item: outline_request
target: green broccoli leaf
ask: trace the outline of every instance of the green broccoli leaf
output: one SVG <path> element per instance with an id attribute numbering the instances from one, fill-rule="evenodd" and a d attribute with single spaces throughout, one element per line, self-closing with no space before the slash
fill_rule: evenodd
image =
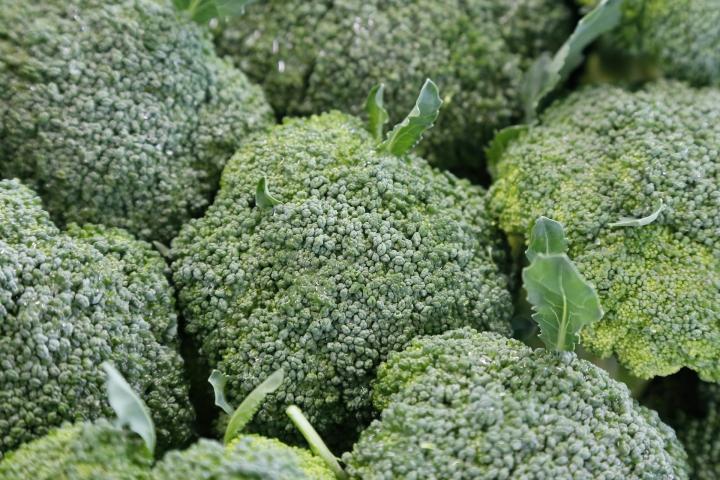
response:
<path id="1" fill-rule="evenodd" d="M 149 451 L 153 454 L 156 444 L 156 433 L 154 425 L 147 407 L 119 372 L 109 362 L 104 362 L 100 365 L 106 373 L 106 386 L 109 403 L 117 415 L 117 425 L 121 427 L 128 426 L 130 430 L 138 434 L 144 441 Z"/>
<path id="2" fill-rule="evenodd" d="M 215 18 L 223 19 L 235 17 L 244 14 L 246 6 L 255 0 L 174 0 L 175 7 L 180 11 L 186 12 L 189 17 L 194 21 L 200 24 L 204 24 Z"/>
<path id="3" fill-rule="evenodd" d="M 371 90 L 366 101 L 365 108 L 368 115 L 369 121 L 368 129 L 375 139 L 376 141 L 381 142 L 384 125 L 388 122 L 389 116 L 387 111 L 384 107 L 384 102 L 383 98 L 384 94 L 384 84 L 375 85 Z"/>
<path id="4" fill-rule="evenodd" d="M 271 208 L 282 203 L 279 199 L 275 198 L 269 191 L 267 185 L 267 181 L 266 177 L 262 177 L 258 182 L 256 190 L 256 206 L 264 209 Z"/>
<path id="5" fill-rule="evenodd" d="M 233 413 L 230 419 L 224 435 L 224 443 L 227 444 L 235 438 L 238 434 L 252 418 L 259 408 L 267 395 L 271 394 L 279 388 L 283 381 L 284 377 L 284 373 L 281 368 L 273 373 L 264 381 L 252 390 Z"/>
<path id="6" fill-rule="evenodd" d="M 525 78 L 521 89 L 526 115 L 526 121 L 530 122 L 534 119 L 543 99 L 565 81 L 572 71 L 583 62 L 583 50 L 599 36 L 611 30 L 618 25 L 622 17 L 621 8 L 623 0 L 603 0 L 579 21 L 574 31 L 568 39 L 552 58 L 546 55 L 541 56 L 529 70 Z"/>
<path id="7" fill-rule="evenodd" d="M 217 370 L 213 370 L 207 381 L 212 385 L 215 398 L 215 405 L 221 408 L 226 414 L 230 415 L 234 412 L 232 408 L 225 398 L 225 386 L 227 382 L 227 377 Z"/>
<path id="8" fill-rule="evenodd" d="M 491 143 L 485 150 L 487 163 L 490 174 L 494 177 L 496 177 L 496 167 L 508 145 L 515 139 L 517 138 L 528 130 L 527 125 L 513 125 L 502 129 L 496 133 Z"/>
<path id="9" fill-rule="evenodd" d="M 610 227 L 640 227 L 648 225 L 654 222 L 659 217 L 660 213 L 664 210 L 665 206 L 662 202 L 659 207 L 653 212 L 647 216 L 641 218 L 625 217 L 621 217 L 619 221 L 609 224 Z"/>
<path id="10" fill-rule="evenodd" d="M 540 337 L 548 349 L 560 351 L 573 351 L 578 339 L 578 333 L 584 326 L 602 319 L 603 313 L 598 295 L 594 288 L 586 281 L 566 254 L 545 254 L 537 253 L 531 265 L 523 269 L 522 276 L 524 285 L 527 292 L 527 298 L 535 313 L 532 316 L 541 329 Z"/>
<path id="11" fill-rule="evenodd" d="M 347 478 L 347 476 L 335 457 L 312 425 L 303 414 L 300 408 L 294 405 L 290 405 L 286 410 L 286 413 L 296 427 L 307 441 L 312 451 L 325 462 L 328 467 L 335 475 L 339 479 Z"/>
<path id="12" fill-rule="evenodd" d="M 443 102 L 440 98 L 437 86 L 428 78 L 422 88 L 414 107 L 405 119 L 400 123 L 396 125 L 388 135 L 386 140 L 378 146 L 379 150 L 387 152 L 396 156 L 401 156 L 415 146 L 420 140 L 425 132 L 432 127 L 439 113 L 439 109 Z"/>
<path id="13" fill-rule="evenodd" d="M 529 261 L 532 262 L 538 254 L 561 254 L 567 252 L 568 246 L 565 236 L 562 224 L 546 217 L 540 216 L 536 222 L 530 236 L 528 247 L 525 253 Z"/>

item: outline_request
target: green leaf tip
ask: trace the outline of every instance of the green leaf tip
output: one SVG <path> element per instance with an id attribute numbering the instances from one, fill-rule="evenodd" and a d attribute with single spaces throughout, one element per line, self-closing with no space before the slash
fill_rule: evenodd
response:
<path id="1" fill-rule="evenodd" d="M 282 202 L 271 194 L 268 189 L 266 177 L 262 177 L 258 182 L 256 190 L 256 206 L 263 209 L 267 209 L 272 208 L 277 205 L 281 204 Z"/>
<path id="2" fill-rule="evenodd" d="M 215 405 L 221 408 L 226 414 L 230 415 L 233 413 L 233 409 L 227 401 L 225 395 L 225 388 L 227 381 L 227 377 L 217 370 L 213 370 L 208 380 L 213 388 Z"/>
<path id="3" fill-rule="evenodd" d="M 563 82 L 567 79 L 571 72 L 583 62 L 583 50 L 591 43 L 601 35 L 613 29 L 619 24 L 622 17 L 621 7 L 624 0 L 602 0 L 599 4 L 579 21 L 574 31 L 552 58 L 547 54 L 540 56 L 528 71 L 523 81 L 521 92 L 525 110 L 526 122 L 534 120 L 542 101 Z"/>
<path id="4" fill-rule="evenodd" d="M 438 116 L 440 107 L 443 103 L 439 95 L 439 91 L 437 85 L 428 78 L 424 83 L 415 105 L 411 111 L 402 122 L 396 125 L 389 133 L 385 141 L 378 146 L 379 151 L 384 151 L 396 156 L 401 156 L 407 152 L 419 142 L 423 134 L 432 127 Z"/>
<path id="5" fill-rule="evenodd" d="M 106 386 L 109 403 L 117 415 L 116 424 L 121 428 L 126 426 L 141 437 L 150 452 L 154 453 L 156 442 L 156 431 L 151 417 L 148 408 L 116 368 L 108 362 L 103 362 L 101 366 L 106 374 Z"/>
<path id="6" fill-rule="evenodd" d="M 529 262 L 533 262 L 538 254 L 562 254 L 567 252 L 568 246 L 565 236 L 563 226 L 558 222 L 541 215 L 536 222 L 531 232 L 527 250 L 525 252 Z"/>
<path id="7" fill-rule="evenodd" d="M 650 214 L 644 217 L 640 218 L 626 217 L 622 217 L 616 222 L 608 224 L 609 226 L 614 228 L 619 227 L 640 227 L 648 225 L 656 221 L 666 206 L 662 202 L 659 207 L 654 211 Z"/>
<path id="8" fill-rule="evenodd" d="M 511 142 L 529 130 L 527 125 L 513 125 L 502 129 L 497 132 L 490 144 L 485 150 L 486 158 L 489 172 L 493 178 L 497 178 L 497 166 L 503 154 Z"/>
<path id="9" fill-rule="evenodd" d="M 291 405 L 286 408 L 286 413 L 296 427 L 307 441 L 312 451 L 325 462 L 328 467 L 335 475 L 339 479 L 346 479 L 347 475 L 338 462 L 336 458 L 324 442 L 312 425 L 304 415 L 300 408 L 295 405 Z"/>
<path id="10" fill-rule="evenodd" d="M 176 9 L 187 14 L 195 22 L 201 24 L 205 24 L 214 19 L 225 19 L 239 16 L 244 14 L 246 6 L 254 2 L 254 0 L 173 0 Z"/>
<path id="11" fill-rule="evenodd" d="M 251 391 L 250 393 L 235 410 L 230 419 L 224 435 L 224 443 L 227 444 L 235 438 L 239 433 L 250 421 L 268 395 L 276 391 L 280 386 L 284 379 L 284 371 L 280 369 L 273 373 L 265 380 Z"/>
<path id="12" fill-rule="evenodd" d="M 389 121 L 389 116 L 387 111 L 384 107 L 384 90 L 385 86 L 381 83 L 372 88 L 365 103 L 365 109 L 368 115 L 368 129 L 369 131 L 377 142 L 381 142 L 384 126 Z"/>

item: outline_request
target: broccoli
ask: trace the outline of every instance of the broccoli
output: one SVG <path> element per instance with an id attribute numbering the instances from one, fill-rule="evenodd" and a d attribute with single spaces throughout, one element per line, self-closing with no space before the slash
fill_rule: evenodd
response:
<path id="1" fill-rule="evenodd" d="M 684 445 L 688 455 L 693 474 L 692 478 L 698 480 L 715 480 L 720 478 L 720 384 L 713 384 L 703 383 L 700 387 L 701 398 L 703 399 L 703 416 L 695 419 L 683 414 L 683 421 L 677 423 L 678 435 Z"/>
<path id="2" fill-rule="evenodd" d="M 209 34 L 177 12 L 168 0 L 125 0 L 109 2 L 103 0 L 35 1 L 13 0 L 4 3 L 0 13 L 0 141 L 0 170 L 5 178 L 17 177 L 26 180 L 40 195 L 56 223 L 95 223 L 124 228 L 144 239 L 169 241 L 188 218 L 200 214 L 212 197 L 222 166 L 250 132 L 265 128 L 273 117 L 260 89 L 250 83 L 243 74 L 215 56 Z"/>
<path id="3" fill-rule="evenodd" d="M 583 275 L 597 288 L 606 316 L 581 332 L 581 343 L 594 353 L 605 357 L 615 353 L 632 374 L 641 378 L 670 374 L 685 366 L 695 370 L 704 380 L 720 381 L 720 241 L 720 164 L 717 153 L 720 137 L 720 93 L 711 89 L 694 89 L 677 82 L 658 82 L 634 92 L 610 86 L 588 87 L 556 103 L 542 115 L 540 122 L 519 130 L 492 167 L 496 181 L 490 191 L 490 208 L 514 245 L 520 244 L 540 214 L 556 219 L 568 228 L 569 253 Z"/>
<path id="4" fill-rule="evenodd" d="M 430 167 L 423 159 L 407 153 L 397 157 L 380 148 L 358 119 L 336 111 L 304 119 L 291 119 L 242 147 L 225 168 L 217 197 L 202 219 L 190 220 L 173 243 L 173 272 L 189 336 L 198 339 L 200 354 L 229 377 L 228 392 L 231 398 L 240 398 L 269 373 L 281 367 L 288 373 L 280 389 L 264 403 L 253 423 L 254 430 L 285 439 L 296 438 L 282 410 L 287 403 L 297 403 L 323 435 L 335 443 L 347 440 L 373 415 L 368 392 L 378 364 L 392 351 L 400 349 L 416 335 L 436 333 L 464 325 L 510 334 L 511 301 L 504 275 L 496 262 L 503 262 L 497 232 L 485 213 L 485 190 Z M 409 129 L 421 118 L 410 116 Z"/>
<path id="5" fill-rule="evenodd" d="M 103 374 L 98 365 L 104 360 L 113 360 L 154 410 L 162 445 L 183 444 L 190 438 L 190 424 L 194 416 L 183 377 L 183 361 L 177 352 L 176 321 L 174 293 L 168 282 L 165 262 L 147 243 L 138 241 L 122 230 L 100 226 L 72 227 L 66 232 L 59 231 L 42 208 L 39 197 L 16 180 L 0 180 L 0 370 L 0 452 L 7 452 L 67 421 L 98 418 L 110 411 L 102 391 Z"/>
<path id="6" fill-rule="evenodd" d="M 720 42 L 720 30 L 716 27 L 720 21 L 720 4 L 715 0 L 623 0 L 623 19 L 620 28 L 605 37 L 601 43 L 600 57 L 603 61 L 603 67 L 617 70 L 622 67 L 621 76 L 626 77 L 630 71 L 642 77 L 662 75 L 687 81 L 697 86 L 720 85 L 720 52 L 717 47 Z M 580 4 L 587 8 L 597 3 L 597 0 L 580 0 Z M 630 62 L 620 63 L 619 58 L 625 58 Z"/>
<path id="7" fill-rule="evenodd" d="M 571 353 L 531 349 L 518 341 L 492 333 L 478 333 L 467 327 L 435 336 L 416 338 L 404 351 L 392 353 L 380 368 L 373 386 L 373 403 L 383 413 L 361 436 L 351 452 L 344 456 L 351 477 L 369 479 L 401 478 L 508 479 L 632 479 L 688 479 L 686 456 L 672 429 L 662 423 L 656 413 L 641 406 L 631 398 L 626 387 L 610 378 L 606 372 Z"/>
<path id="8" fill-rule="evenodd" d="M 440 2 L 433 0 L 407 1 L 369 1 L 347 0 L 320 2 L 270 0 L 251 3 L 246 14 L 220 28 L 217 37 L 218 51 L 232 57 L 251 78 L 263 86 L 274 109 L 280 116 L 319 113 L 335 107 L 357 115 L 362 107 L 361 93 L 380 81 L 386 81 L 392 104 L 409 104 L 415 95 L 414 87 L 431 71 L 443 90 L 446 104 L 439 126 L 428 138 L 424 150 L 428 159 L 444 166 L 477 169 L 483 146 L 497 129 L 517 121 L 522 115 L 520 88 L 524 73 L 539 53 L 560 47 L 573 26 L 573 13 L 561 2 L 550 0 L 483 0 Z"/>

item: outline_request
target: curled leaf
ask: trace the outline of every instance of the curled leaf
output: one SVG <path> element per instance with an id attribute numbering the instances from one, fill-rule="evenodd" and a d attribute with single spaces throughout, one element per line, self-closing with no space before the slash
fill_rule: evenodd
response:
<path id="1" fill-rule="evenodd" d="M 106 386 L 109 403 L 117 415 L 117 426 L 122 427 L 126 426 L 132 431 L 138 434 L 144 441 L 149 451 L 153 454 L 156 444 L 156 434 L 154 425 L 147 407 L 119 372 L 109 362 L 104 362 L 100 365 L 106 373 Z"/>
<path id="2" fill-rule="evenodd" d="M 235 17 L 244 14 L 246 6 L 255 0 L 174 0 L 173 2 L 177 10 L 184 12 L 195 22 L 201 24 L 205 24 L 214 19 L 223 19 Z"/>
<path id="3" fill-rule="evenodd" d="M 384 102 L 383 98 L 384 92 L 384 84 L 375 85 L 371 90 L 366 101 L 365 107 L 369 120 L 368 129 L 377 142 L 381 142 L 384 125 L 388 122 L 389 116 L 387 111 L 384 107 Z"/>
<path id="4" fill-rule="evenodd" d="M 492 141 L 485 151 L 488 169 L 494 179 L 497 175 L 497 165 L 507 147 L 510 143 L 528 130 L 527 125 L 515 125 L 504 128 L 496 133 Z"/>
<path id="5" fill-rule="evenodd" d="M 565 236 L 562 224 L 546 217 L 540 216 L 536 222 L 531 232 L 528 247 L 525 253 L 529 261 L 532 262 L 538 254 L 561 254 L 567 252 L 568 246 Z"/>
<path id="6" fill-rule="evenodd" d="M 286 413 L 296 427 L 307 441 L 311 449 L 317 456 L 321 458 L 335 475 L 339 479 L 347 478 L 346 474 L 331 451 L 329 449 L 312 425 L 304 415 L 299 407 L 292 405 L 286 408 Z"/>
<path id="7" fill-rule="evenodd" d="M 442 104 L 437 86 L 429 78 L 424 83 L 417 100 L 415 106 L 403 121 L 395 126 L 384 142 L 379 145 L 379 150 L 384 151 L 396 156 L 401 156 L 415 146 L 420 140 L 423 134 L 432 127 L 439 113 L 439 109 Z"/>
<path id="8" fill-rule="evenodd" d="M 232 408 L 225 398 L 225 386 L 227 382 L 227 377 L 217 370 L 213 370 L 207 381 L 212 385 L 215 399 L 215 405 L 221 408 L 226 414 L 230 415 L 234 412 Z"/>
<path id="9" fill-rule="evenodd" d="M 282 202 L 271 194 L 268 189 L 266 177 L 262 177 L 258 182 L 256 190 L 256 205 L 260 208 L 266 209 L 271 208 L 282 203 Z"/>
<path id="10" fill-rule="evenodd" d="M 250 421 L 261 405 L 266 396 L 277 390 L 282 383 L 284 378 L 284 373 L 281 368 L 272 374 L 264 381 L 259 385 L 253 389 L 250 393 L 237 408 L 232 415 L 227 426 L 224 437 L 224 443 L 227 444 L 235 438 L 238 434 Z"/>
<path id="11" fill-rule="evenodd" d="M 640 227 L 648 225 L 654 222 L 659 217 L 660 213 L 664 210 L 665 206 L 662 202 L 659 207 L 653 212 L 647 216 L 641 218 L 625 217 L 619 218 L 621 219 L 616 222 L 608 224 L 611 227 Z"/>

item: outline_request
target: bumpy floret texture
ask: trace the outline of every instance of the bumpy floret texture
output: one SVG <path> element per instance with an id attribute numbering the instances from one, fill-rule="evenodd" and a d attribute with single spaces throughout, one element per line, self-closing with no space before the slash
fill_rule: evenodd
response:
<path id="1" fill-rule="evenodd" d="M 603 43 L 610 63 L 619 51 L 633 57 L 635 62 L 644 62 L 666 76 L 687 81 L 699 86 L 710 85 L 720 85 L 720 52 L 717 47 L 720 42 L 720 4 L 715 0 L 624 0 L 622 7 L 623 18 L 620 27 L 607 36 Z M 581 0 L 588 7 L 599 2 L 595 0 Z"/>
<path id="2" fill-rule="evenodd" d="M 392 353 L 380 369 L 374 386 L 373 401 L 382 414 L 361 436 L 353 451 L 345 456 L 350 476 L 363 479 L 424 478 L 541 480 L 550 478 L 584 480 L 688 478 L 685 454 L 672 429 L 662 423 L 656 413 L 639 405 L 624 385 L 611 379 L 606 372 L 568 352 L 560 353 L 531 349 L 517 341 L 489 332 L 479 333 L 465 327 L 436 336 L 416 338 L 405 351 Z"/>
<path id="3" fill-rule="evenodd" d="M 336 477 L 325 465 L 322 460 L 303 449 L 289 446 L 277 440 L 254 435 L 244 435 L 232 441 L 226 448 L 218 442 L 202 439 L 187 450 L 170 452 L 154 467 L 153 476 L 154 480 L 193 480 L 201 478 L 211 478 L 215 480 L 332 480 Z"/>
<path id="4" fill-rule="evenodd" d="M 229 376 L 228 392 L 238 402 L 277 368 L 285 368 L 285 382 L 255 416 L 255 427 L 276 437 L 294 433 L 284 413 L 284 405 L 297 403 L 320 431 L 332 438 L 335 429 L 345 439 L 371 414 L 368 388 L 377 366 L 390 351 L 398 350 L 416 335 L 435 333 L 467 324 L 508 334 L 511 307 L 505 279 L 495 261 L 502 261 L 495 230 L 486 217 L 484 191 L 450 174 L 437 171 L 417 156 L 396 157 L 380 153 L 358 119 L 336 112 L 306 119 L 291 120 L 245 146 L 230 160 L 224 172 L 218 197 L 202 219 L 190 221 L 173 244 L 173 271 L 188 331 L 199 341 L 201 352 L 211 365 Z M 283 203 L 270 209 L 255 205 L 256 184 L 265 174 L 270 192 Z"/>
<path id="5" fill-rule="evenodd" d="M 698 480 L 714 480 L 720 477 L 720 384 L 702 384 L 701 389 L 701 396 L 704 401 L 704 416 L 700 418 L 685 417 L 682 422 L 678 422 L 678 434 L 684 445 L 688 455 L 693 474 L 692 478 Z"/>
<path id="6" fill-rule="evenodd" d="M 0 167 L 3 176 L 25 178 L 41 196 L 56 222 L 98 223 L 125 228 L 140 237 L 168 241 L 188 217 L 201 213 L 214 191 L 221 168 L 249 132 L 265 127 L 272 116 L 261 92 L 240 72 L 215 56 L 211 41 L 199 26 L 179 17 L 169 1 L 139 0 L 85 0 L 34 2 L 10 0 L 0 11 Z"/>
<path id="7" fill-rule="evenodd" d="M 491 191 L 491 206 L 503 229 L 512 237 L 527 235 L 538 216 L 544 215 L 564 223 L 570 244 L 570 254 L 586 278 L 597 287 L 606 314 L 602 320 L 581 331 L 582 344 L 603 357 L 614 353 L 639 378 L 670 374 L 685 366 L 697 371 L 702 379 L 720 381 L 720 258 L 720 92 L 710 89 L 696 90 L 676 82 L 660 82 L 633 93 L 609 86 L 580 90 L 547 111 L 540 122 L 511 144 L 495 167 L 497 181 Z M 609 225 L 624 217 L 642 218 L 664 205 L 663 209 L 655 222 L 638 228 L 613 228 Z"/>
<path id="8" fill-rule="evenodd" d="M 66 424 L 52 431 L 45 436 L 24 445 L 16 451 L 9 454 L 0 464 L 0 479 L 7 480 L 29 479 L 42 480 L 150 480 L 150 468 L 152 464 L 152 456 L 138 436 L 116 428 L 104 419 L 93 423 Z"/>
<path id="9" fill-rule="evenodd" d="M 122 230 L 104 227 L 71 227 L 67 234 L 58 230 L 42 207 L 38 196 L 15 180 L 1 180 L 0 185 L 0 370 L 0 452 L 6 452 L 25 442 L 43 435 L 66 420 L 92 419 L 113 413 L 105 399 L 105 375 L 99 365 L 105 360 L 112 361 L 144 399 L 153 413 L 161 443 L 185 442 L 189 437 L 189 424 L 193 416 L 183 379 L 182 360 L 176 351 L 176 320 L 173 291 L 168 282 L 165 262 L 148 244 L 138 241 Z"/>
<path id="10" fill-rule="evenodd" d="M 438 124 L 423 146 L 429 159 L 451 166 L 461 163 L 476 166 L 484 144 L 496 129 L 516 121 L 521 113 L 519 86 L 525 70 L 540 52 L 557 48 L 569 33 L 573 17 L 562 2 L 547 0 L 522 0 L 514 2 L 482 0 L 439 2 L 432 0 L 339 0 L 318 2 L 270 0 L 254 3 L 247 8 L 247 16 L 240 17 L 218 35 L 219 50 L 232 56 L 250 77 L 263 85 L 274 108 L 280 115 L 317 113 L 334 108 L 358 114 L 370 87 L 381 82 L 386 83 L 386 101 L 396 122 L 414 100 L 419 87 L 430 71 L 446 101 Z"/>

